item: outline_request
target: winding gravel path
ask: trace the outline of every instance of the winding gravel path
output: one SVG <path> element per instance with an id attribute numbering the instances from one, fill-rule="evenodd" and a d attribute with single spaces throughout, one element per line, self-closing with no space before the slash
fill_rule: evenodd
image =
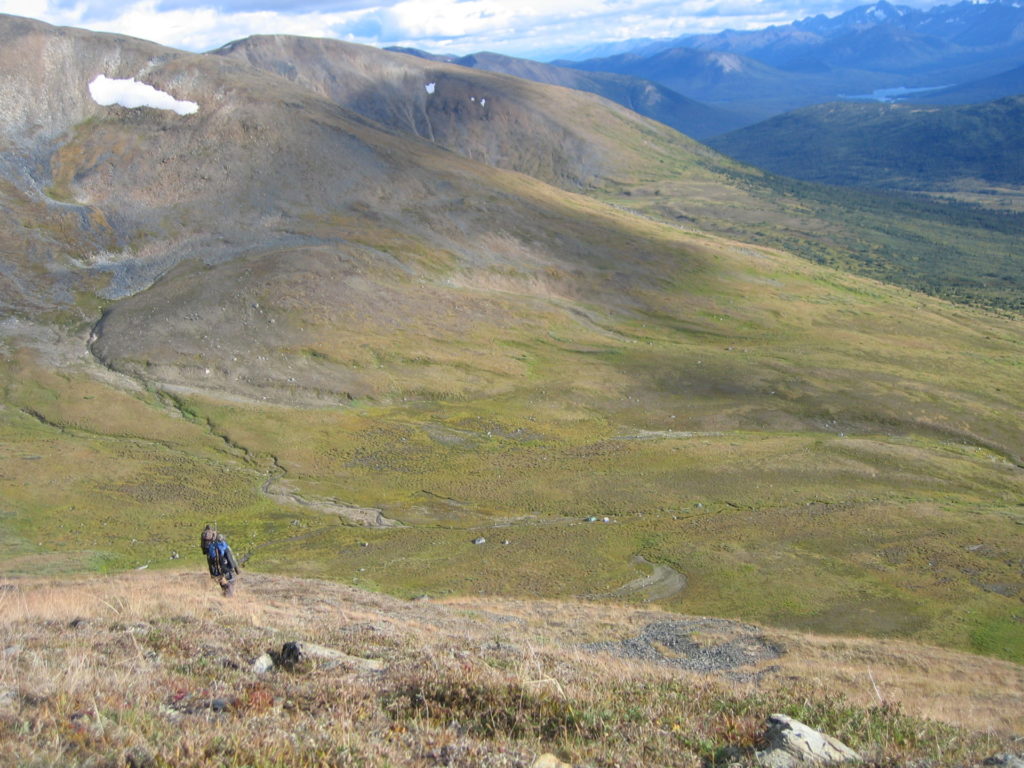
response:
<path id="1" fill-rule="evenodd" d="M 296 492 L 283 481 L 270 478 L 263 485 L 261 490 L 267 497 L 279 503 L 297 505 L 327 514 L 332 514 L 354 523 L 368 527 L 379 528 L 403 526 L 400 522 L 385 517 L 380 509 L 361 507 L 346 504 L 335 499 L 307 499 Z"/>
<path id="2" fill-rule="evenodd" d="M 653 569 L 651 573 L 633 580 L 613 591 L 589 596 L 594 599 L 612 599 L 638 595 L 642 595 L 648 603 L 668 599 L 683 591 L 688 584 L 685 576 L 668 566 L 651 563 L 640 556 L 635 556 L 632 561 L 638 564 L 649 566 Z"/>

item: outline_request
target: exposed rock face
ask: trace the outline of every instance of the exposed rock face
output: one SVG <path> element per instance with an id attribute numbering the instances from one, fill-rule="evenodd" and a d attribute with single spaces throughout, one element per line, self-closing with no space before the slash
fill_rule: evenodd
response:
<path id="1" fill-rule="evenodd" d="M 793 768 L 806 765 L 836 765 L 851 761 L 861 761 L 860 755 L 835 738 L 821 733 L 794 719 L 782 714 L 773 714 L 768 718 L 766 736 L 769 746 L 766 750 L 757 753 L 759 763 L 767 768 Z"/>

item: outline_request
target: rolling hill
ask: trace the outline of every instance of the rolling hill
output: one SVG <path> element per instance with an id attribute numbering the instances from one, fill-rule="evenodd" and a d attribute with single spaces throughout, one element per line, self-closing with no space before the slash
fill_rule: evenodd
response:
<path id="1" fill-rule="evenodd" d="M 1024 66 L 1019 66 L 1007 71 L 978 80 L 970 81 L 951 87 L 929 91 L 924 93 L 909 95 L 906 100 L 920 103 L 954 105 L 973 104 L 1016 96 L 1024 92 Z"/>
<path id="2" fill-rule="evenodd" d="M 948 107 L 903 104 L 835 103 L 797 110 L 711 141 L 713 147 L 740 160 L 783 175 L 830 184 L 853 185 L 936 193 L 968 192 L 972 187 L 978 192 L 1007 195 L 1024 190 L 1024 161 L 1019 150 L 1024 138 L 1024 96 L 970 106 Z"/>
<path id="3" fill-rule="evenodd" d="M 1016 221 L 788 183 L 733 162 L 674 131 L 595 95 L 373 49 L 288 37 L 259 38 L 195 56 L 134 40 L 1 17 L 4 73 L 0 243 L 4 244 L 0 373 L 0 567 L 9 576 L 203 565 L 190 542 L 198 525 L 215 520 L 255 571 L 330 578 L 397 595 L 646 599 L 623 588 L 652 572 L 682 576 L 656 598 L 664 608 L 829 633 L 906 637 L 1020 661 L 1022 455 L 1019 364 L 1024 337 L 1013 303 L 1020 265 Z M 138 79 L 199 107 L 194 114 L 98 105 L 87 87 L 98 76 Z M 926 277 L 978 304 L 1003 302 L 1000 313 L 908 290 Z M 1004 259 L 991 287 L 975 267 L 998 248 Z M 905 282 L 900 286 L 832 268 L 830 261 Z"/>

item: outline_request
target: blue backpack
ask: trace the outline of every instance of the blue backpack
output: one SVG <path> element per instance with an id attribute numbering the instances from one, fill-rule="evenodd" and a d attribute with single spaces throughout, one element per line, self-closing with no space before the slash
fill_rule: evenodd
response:
<path id="1" fill-rule="evenodd" d="M 228 554 L 229 550 L 226 541 L 220 540 L 215 540 L 208 545 L 207 552 L 208 565 L 211 576 L 215 577 L 229 574 L 232 570 L 230 559 Z"/>

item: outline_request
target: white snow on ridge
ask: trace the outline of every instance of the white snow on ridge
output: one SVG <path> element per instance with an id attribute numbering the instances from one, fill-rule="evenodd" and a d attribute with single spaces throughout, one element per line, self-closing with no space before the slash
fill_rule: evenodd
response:
<path id="1" fill-rule="evenodd" d="M 150 85 L 138 82 L 134 78 L 122 79 L 112 79 L 100 74 L 89 85 L 90 94 L 95 102 L 102 106 L 110 106 L 115 104 L 128 108 L 148 107 L 172 111 L 180 115 L 196 114 L 199 108 L 196 102 L 178 100 L 166 92 L 160 91 Z"/>

